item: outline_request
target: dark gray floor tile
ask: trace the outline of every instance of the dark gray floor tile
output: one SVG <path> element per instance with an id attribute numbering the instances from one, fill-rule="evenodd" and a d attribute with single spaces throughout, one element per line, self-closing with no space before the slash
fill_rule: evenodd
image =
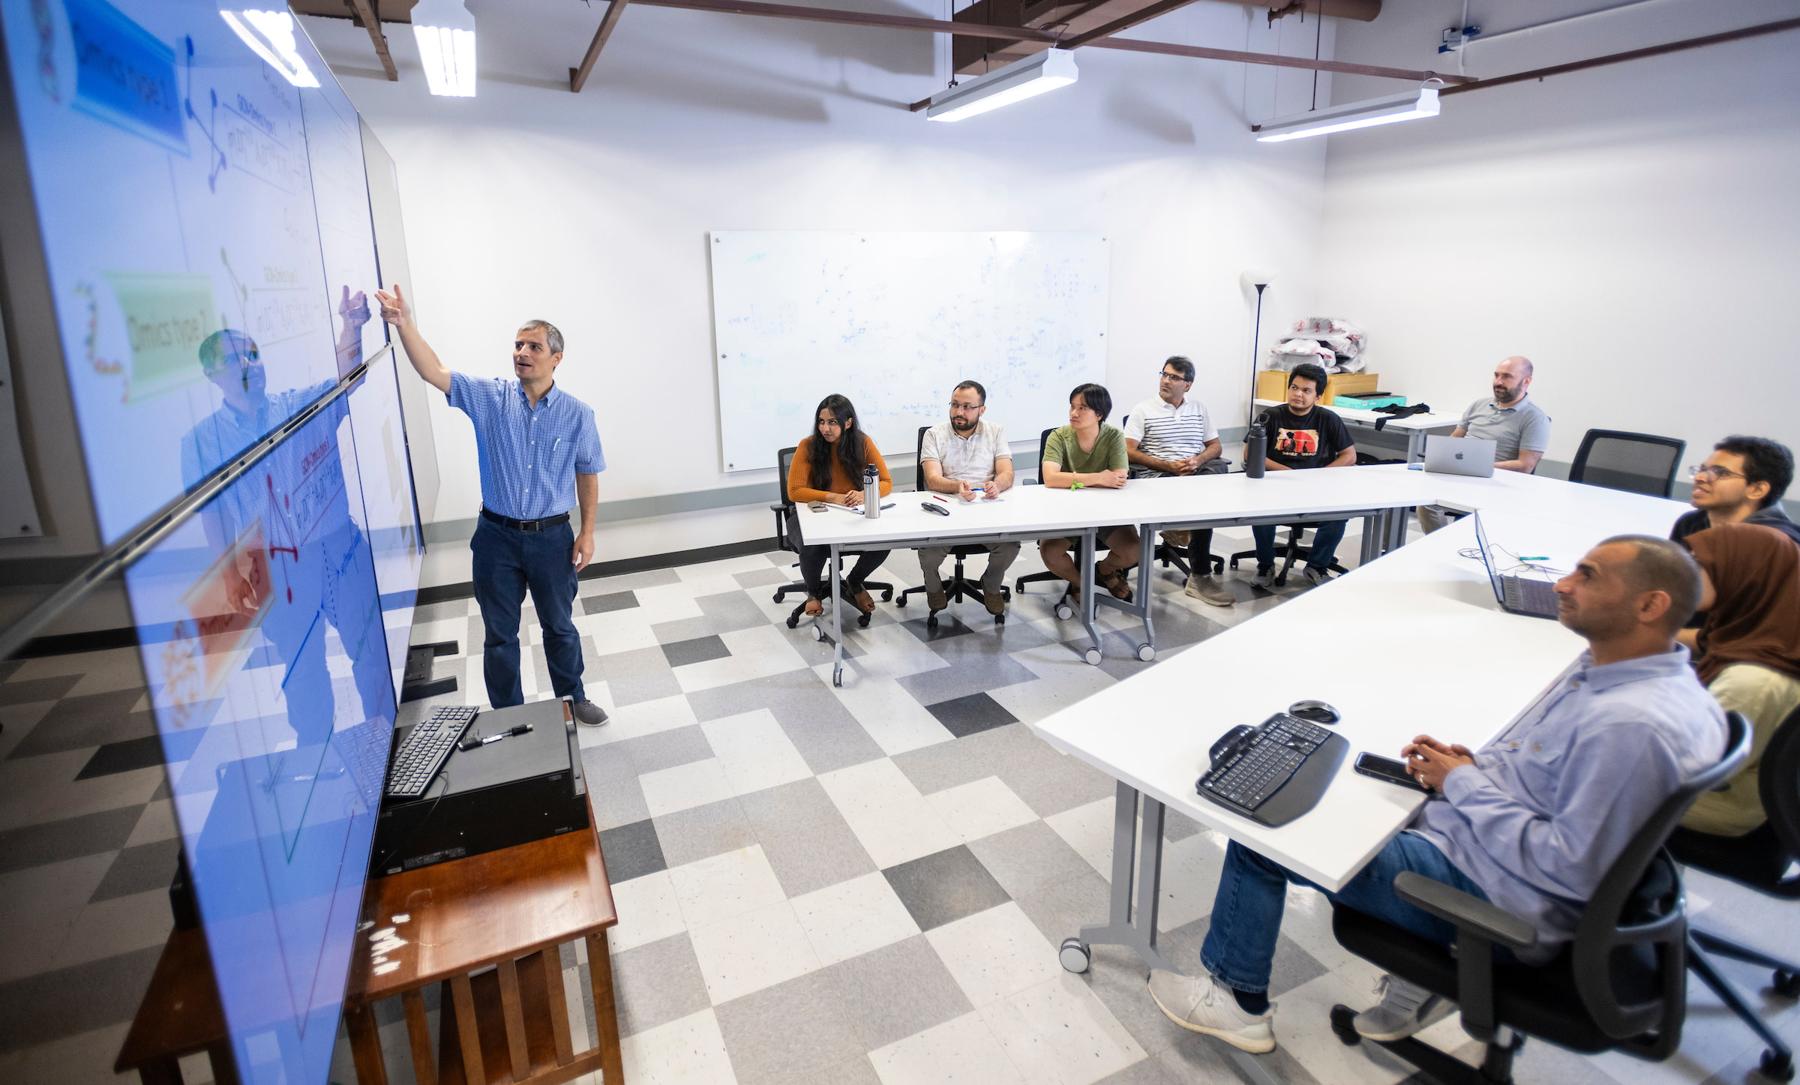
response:
<path id="1" fill-rule="evenodd" d="M 156 733 L 153 719 L 149 712 L 134 712 L 133 708 L 143 696 L 142 689 L 128 689 L 105 693 L 64 698 L 13 751 L 11 758 L 27 757 L 35 754 L 61 752 L 152 735 Z"/>
<path id="2" fill-rule="evenodd" d="M 0 831 L 0 873 L 78 857 L 116 851 L 124 846 L 143 811 L 142 803 L 66 819 Z"/>
<path id="3" fill-rule="evenodd" d="M 939 615 L 939 619 L 935 627 L 928 624 L 924 595 L 909 597 L 908 608 L 903 613 L 909 616 L 899 624 L 921 641 L 928 644 L 937 644 L 972 633 L 974 628 L 962 621 L 958 615 L 947 610 Z M 918 608 L 916 617 L 912 617 L 914 607 Z"/>
<path id="4" fill-rule="evenodd" d="M 970 1003 L 927 939 L 920 934 L 833 965 L 824 970 L 837 991 L 840 1005 L 850 1020 L 866 1050 L 875 1050 L 971 1011 Z"/>
<path id="5" fill-rule="evenodd" d="M 898 684 L 921 703 L 928 706 L 941 702 L 1013 685 L 1037 680 L 1038 675 L 1012 658 L 1004 649 L 993 647 L 994 639 L 979 634 L 960 638 L 963 643 L 984 643 L 990 647 L 980 652 L 962 653 L 957 661 L 946 666 L 899 677 Z"/>
<path id="6" fill-rule="evenodd" d="M 655 817 L 656 830 L 667 865 L 673 867 L 754 845 L 758 842 L 756 834 L 738 799 L 732 798 Z"/>
<path id="7" fill-rule="evenodd" d="M 580 598 L 581 612 L 586 615 L 594 615 L 635 608 L 640 605 L 635 593 L 631 591 L 617 591 L 600 594 L 587 595 Z"/>
<path id="8" fill-rule="evenodd" d="M 738 801 L 787 897 L 799 896 L 878 869 L 817 780 L 811 778 L 744 795 Z"/>
<path id="9" fill-rule="evenodd" d="M 594 654 L 589 646 L 589 659 L 594 665 L 594 676 L 607 682 L 615 706 L 619 707 L 680 694 L 681 688 L 661 648 L 642 648 L 604 655 Z"/>
<path id="10" fill-rule="evenodd" d="M 122 849 L 92 895 L 89 902 L 107 900 L 168 886 L 173 879 L 181 849 L 178 837 Z"/>
<path id="11" fill-rule="evenodd" d="M 999 704 L 984 691 L 928 705 L 928 711 L 948 730 L 959 738 L 1017 722 L 1017 718 Z"/>
<path id="12" fill-rule="evenodd" d="M 967 846 L 960 845 L 883 870 L 884 875 L 923 933 L 924 932 L 1006 902 L 1010 897 Z"/>
<path id="13" fill-rule="evenodd" d="M 647 819 L 604 830 L 600 833 L 602 854 L 606 864 L 609 880 L 615 884 L 665 869 L 667 865 L 653 821 Z"/>
<path id="14" fill-rule="evenodd" d="M 0 703 L 5 705 L 58 700 L 68 693 L 82 678 L 79 674 L 24 680 L 8 680 L 0 683 Z"/>
<path id="15" fill-rule="evenodd" d="M 153 735 L 106 744 L 98 748 L 77 775 L 78 780 L 130 771 L 161 764 L 167 759 L 172 762 L 188 761 L 204 734 L 201 729 L 186 732 L 172 732 L 165 738 Z"/>
<path id="16" fill-rule="evenodd" d="M 729 649 L 718 635 L 707 635 L 685 640 L 662 644 L 661 648 L 671 668 L 726 657 L 731 654 Z"/>
<path id="17" fill-rule="evenodd" d="M 159 945 L 52 972 L 42 973 L 0 985 L 0 1005 L 9 1008 L 0 1017 L 0 1053 L 126 1022 L 134 1016 L 163 947 Z"/>
<path id="18" fill-rule="evenodd" d="M 866 1053 L 841 1005 L 836 985 L 820 972 L 813 972 L 722 1004 L 714 1009 L 738 1082 L 751 1085 L 789 1081 L 796 1076 L 818 1072 Z"/>
<path id="19" fill-rule="evenodd" d="M 627 1037 L 705 1009 L 709 1004 L 704 979 L 688 935 L 682 932 L 654 942 L 611 954 L 620 1034 Z"/>

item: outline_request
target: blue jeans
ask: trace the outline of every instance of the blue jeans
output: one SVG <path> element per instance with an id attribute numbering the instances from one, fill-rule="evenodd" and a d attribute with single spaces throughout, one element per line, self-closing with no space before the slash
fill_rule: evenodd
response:
<path id="1" fill-rule="evenodd" d="M 526 532 L 498 524 L 480 517 L 472 540 L 474 593 L 485 625 L 484 674 L 490 704 L 496 709 L 523 704 L 519 636 L 522 603 L 528 588 L 540 621 L 547 663 L 556 696 L 584 700 L 582 648 L 579 634 L 571 618 L 579 575 L 570 560 L 575 538 L 569 522 L 537 532 Z"/>
<path id="2" fill-rule="evenodd" d="M 1266 993 L 1284 908 L 1287 882 L 1319 888 L 1309 881 L 1234 841 L 1228 847 L 1207 935 L 1201 951 L 1201 965 L 1224 985 L 1249 993 Z M 1486 895 L 1436 847 L 1417 834 L 1402 832 L 1337 893 L 1326 892 L 1327 898 L 1446 946 L 1455 940 L 1455 926 L 1401 900 L 1391 882 L 1400 871 L 1411 870 L 1486 900 Z"/>
<path id="3" fill-rule="evenodd" d="M 1306 562 L 1306 566 L 1322 573 L 1326 571 L 1334 559 L 1336 550 L 1347 529 L 1347 520 L 1338 520 L 1309 525 L 1314 529 L 1314 537 Z M 1252 528 L 1255 546 L 1257 568 L 1259 572 L 1272 569 L 1276 563 L 1275 538 L 1278 525 L 1257 525 Z"/>

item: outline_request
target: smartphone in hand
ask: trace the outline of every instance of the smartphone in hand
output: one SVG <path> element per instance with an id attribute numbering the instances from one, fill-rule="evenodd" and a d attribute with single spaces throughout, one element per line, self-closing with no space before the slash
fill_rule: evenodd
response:
<path id="1" fill-rule="evenodd" d="M 1430 790 L 1416 780 L 1407 772 L 1404 764 L 1398 760 L 1367 753 L 1358 754 L 1353 766 L 1356 772 L 1398 786 L 1423 793 L 1429 794 Z"/>

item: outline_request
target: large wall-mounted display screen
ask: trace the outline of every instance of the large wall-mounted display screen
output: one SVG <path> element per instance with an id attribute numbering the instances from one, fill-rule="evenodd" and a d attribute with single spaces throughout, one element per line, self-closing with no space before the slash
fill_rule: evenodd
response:
<path id="1" fill-rule="evenodd" d="M 395 352 L 386 352 L 372 362 L 360 383 L 349 394 L 349 418 L 355 441 L 365 516 L 363 523 L 370 544 L 385 633 L 387 657 L 396 696 L 401 688 L 424 549 L 402 412 Z"/>
<path id="2" fill-rule="evenodd" d="M 113 542 L 304 406 L 383 344 L 385 333 L 369 312 L 376 267 L 358 118 L 311 44 L 285 12 L 240 11 L 214 0 L 0 0 L 8 64 L 64 355 L 103 543 Z"/>

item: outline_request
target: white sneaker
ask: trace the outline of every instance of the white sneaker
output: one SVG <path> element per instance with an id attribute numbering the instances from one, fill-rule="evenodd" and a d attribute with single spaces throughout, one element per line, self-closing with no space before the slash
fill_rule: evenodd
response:
<path id="1" fill-rule="evenodd" d="M 1188 577 L 1184 591 L 1186 595 L 1216 607 L 1230 607 L 1235 605 L 1236 596 L 1210 575 L 1193 574 Z"/>
<path id="2" fill-rule="evenodd" d="M 1456 1012 L 1455 1004 L 1419 986 L 1390 975 L 1384 975 L 1375 990 L 1381 1001 L 1377 1006 L 1357 1014 L 1353 1023 L 1358 1036 L 1378 1042 L 1392 1042 L 1407 1038 Z"/>
<path id="3" fill-rule="evenodd" d="M 1268 569 L 1259 569 L 1255 574 L 1251 582 L 1255 587 L 1271 590 L 1275 590 L 1275 573 L 1272 567 Z"/>
<path id="4" fill-rule="evenodd" d="M 1150 975 L 1148 985 L 1151 996 L 1166 1017 L 1184 1029 L 1216 1037 L 1247 1053 L 1263 1054 L 1274 1050 L 1276 1045 L 1271 1026 L 1273 1011 L 1259 1015 L 1249 1014 L 1240 1008 L 1232 991 L 1207 974 L 1192 978 L 1173 971 L 1155 970 Z"/>
<path id="5" fill-rule="evenodd" d="M 1309 586 L 1322 584 L 1334 579 L 1328 572 L 1305 566 L 1303 570 L 1303 576 Z"/>

